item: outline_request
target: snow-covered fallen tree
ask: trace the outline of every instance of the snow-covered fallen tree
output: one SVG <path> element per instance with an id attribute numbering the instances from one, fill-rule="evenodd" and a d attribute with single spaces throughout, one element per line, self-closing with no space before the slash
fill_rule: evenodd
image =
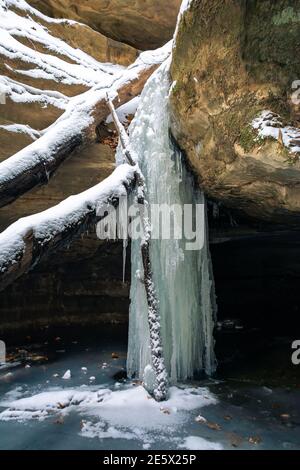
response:
<path id="1" fill-rule="evenodd" d="M 114 172 L 104 181 L 82 193 L 70 197 L 59 204 L 43 212 L 20 219 L 0 234 L 0 291 L 37 264 L 44 256 L 48 255 L 69 244 L 82 233 L 101 220 L 100 214 L 104 214 L 105 207 L 109 204 L 118 205 L 120 198 L 125 196 L 135 184 L 136 176 L 136 167 L 124 164 L 116 168 Z"/>
<path id="2" fill-rule="evenodd" d="M 106 82 L 104 86 L 98 85 L 84 93 L 73 98 L 69 102 L 63 115 L 53 124 L 43 132 L 40 138 L 0 164 L 0 208 L 10 203 L 26 192 L 38 185 L 46 184 L 51 176 L 63 161 L 76 149 L 95 140 L 97 126 L 107 117 L 108 113 L 106 98 L 107 93 L 117 107 L 129 101 L 134 97 L 140 94 L 146 81 L 156 68 L 167 58 L 171 51 L 171 42 L 165 46 L 155 51 L 146 52 L 141 54 L 134 64 L 112 77 L 109 86 Z"/>

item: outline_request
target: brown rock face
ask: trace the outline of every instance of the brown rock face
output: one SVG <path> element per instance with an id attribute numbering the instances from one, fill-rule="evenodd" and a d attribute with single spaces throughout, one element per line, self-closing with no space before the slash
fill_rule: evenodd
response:
<path id="1" fill-rule="evenodd" d="M 71 0 L 29 0 L 30 4 L 49 15 L 55 17 L 71 18 L 89 25 L 94 29 L 115 40 L 126 43 L 140 50 L 154 49 L 164 44 L 172 37 L 175 27 L 181 0 L 110 0 L 85 0 L 78 2 Z"/>
<path id="2" fill-rule="evenodd" d="M 300 143 L 299 106 L 292 98 L 294 81 L 300 78 L 300 11 L 299 0 L 280 0 L 275 2 L 266 0 L 241 2 L 236 0 L 194 0 L 182 20 L 176 44 L 171 72 L 174 82 L 171 100 L 172 131 L 199 178 L 199 182 L 210 196 L 257 219 L 286 223 L 299 222 L 300 210 L 300 173 L 299 152 L 295 151 Z M 251 123 L 264 111 L 271 111 L 273 118 L 266 117 L 262 125 L 271 127 L 273 137 L 263 138 Z M 287 136 L 292 135 L 290 145 L 286 143 L 285 132 L 290 125 Z"/>

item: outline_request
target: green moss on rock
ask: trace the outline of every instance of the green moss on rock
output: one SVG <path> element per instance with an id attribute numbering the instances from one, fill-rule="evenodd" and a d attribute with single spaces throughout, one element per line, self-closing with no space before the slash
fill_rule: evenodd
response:
<path id="1" fill-rule="evenodd" d="M 273 16 L 272 19 L 273 23 L 277 26 L 286 25 L 286 24 L 295 23 L 300 23 L 300 10 L 296 11 L 293 7 L 289 6 Z"/>

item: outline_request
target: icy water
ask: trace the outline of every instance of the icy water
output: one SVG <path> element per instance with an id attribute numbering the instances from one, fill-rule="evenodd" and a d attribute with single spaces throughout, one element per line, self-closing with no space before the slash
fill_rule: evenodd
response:
<path id="1" fill-rule="evenodd" d="M 264 365 L 268 368 L 270 358 L 261 356 L 260 360 L 243 364 L 232 360 L 229 351 L 224 347 L 226 358 L 221 365 L 218 379 L 196 382 L 176 391 L 173 400 L 156 406 L 139 385 L 125 380 L 126 344 L 126 328 L 122 326 L 98 326 L 94 328 L 72 328 L 56 330 L 46 329 L 38 332 L 37 336 L 19 338 L 19 345 L 9 349 L 12 366 L 0 370 L 0 400 L 9 403 L 21 398 L 35 396 L 28 407 L 29 415 L 24 420 L 24 409 L 19 410 L 13 420 L 0 422 L 0 449 L 102 449 L 107 450 L 124 449 L 175 449 L 190 448 L 211 449 L 300 449 L 300 384 L 295 373 L 284 375 L 282 365 L 273 363 L 273 369 L 266 377 Z M 51 390 L 48 402 L 55 401 L 56 408 L 47 412 L 45 420 L 40 414 L 46 411 L 39 394 Z M 60 392 L 72 390 L 74 406 L 67 406 L 64 395 Z M 94 401 L 100 389 L 104 395 L 104 404 Z M 285 348 L 285 342 L 277 342 L 276 351 L 281 358 L 280 347 Z M 7 405 L 0 408 L 2 420 L 8 409 Z M 79 397 L 85 391 L 87 396 L 80 406 Z M 71 379 L 62 379 L 67 370 L 71 371 Z M 234 338 L 230 337 L 226 340 L 231 344 Z M 234 335 L 246 335 L 236 331 Z M 8 346 L 12 341 L 7 337 Z"/>

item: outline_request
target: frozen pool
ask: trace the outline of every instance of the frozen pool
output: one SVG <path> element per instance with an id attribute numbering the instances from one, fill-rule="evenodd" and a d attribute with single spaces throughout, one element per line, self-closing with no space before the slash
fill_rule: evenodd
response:
<path id="1" fill-rule="evenodd" d="M 18 348 L 9 348 L 11 364 L 0 370 L 0 449 L 95 449 L 113 450 L 138 449 L 300 449 L 300 389 L 295 386 L 264 384 L 252 377 L 246 380 L 235 372 L 219 379 L 195 382 L 172 388 L 169 401 L 158 405 L 139 384 L 125 379 L 126 347 L 126 332 L 123 327 L 116 326 L 54 331 L 46 330 L 39 337 L 40 342 L 36 343 L 34 338 L 26 338 Z"/>

